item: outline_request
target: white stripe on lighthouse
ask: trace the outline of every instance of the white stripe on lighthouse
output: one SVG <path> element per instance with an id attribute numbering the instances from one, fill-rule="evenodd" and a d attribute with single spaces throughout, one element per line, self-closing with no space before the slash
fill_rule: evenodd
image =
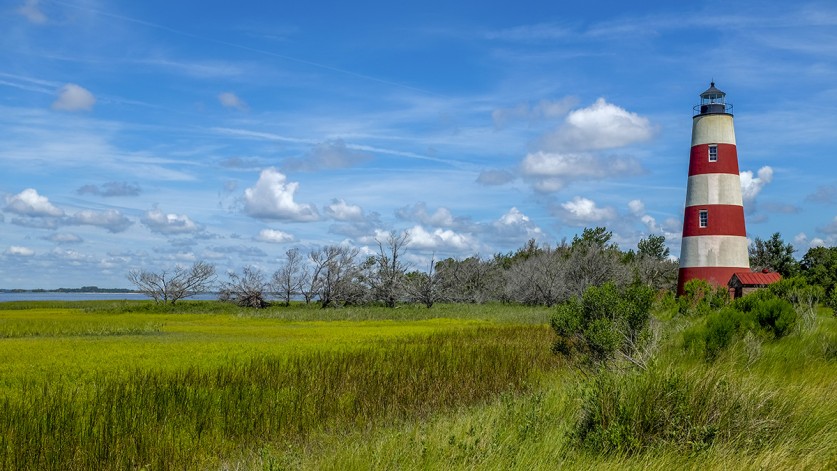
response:
<path id="1" fill-rule="evenodd" d="M 743 206 L 743 201 L 741 191 L 739 175 L 729 174 L 699 174 L 688 177 L 687 190 L 686 207 L 699 205 L 718 204 Z"/>
<path id="2" fill-rule="evenodd" d="M 693 121 L 692 142 L 692 146 L 704 144 L 736 144 L 733 123 L 733 116 L 726 114 L 708 114 L 710 115 L 695 116 Z"/>
<path id="3" fill-rule="evenodd" d="M 740 267 L 749 268 L 748 245 L 746 237 L 736 236 L 725 236 L 713 235 L 711 236 L 703 236 L 683 237 L 681 246 L 680 268 L 703 267 Z"/>

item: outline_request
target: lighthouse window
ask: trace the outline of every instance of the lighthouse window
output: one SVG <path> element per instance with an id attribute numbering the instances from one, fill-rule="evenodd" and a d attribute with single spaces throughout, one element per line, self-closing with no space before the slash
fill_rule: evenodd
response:
<path id="1" fill-rule="evenodd" d="M 708 227 L 708 210 L 700 210 L 699 213 L 699 226 L 702 228 Z"/>
<path id="2" fill-rule="evenodd" d="M 710 162 L 716 162 L 718 158 L 718 150 L 717 145 L 710 145 L 708 148 L 708 158 Z"/>

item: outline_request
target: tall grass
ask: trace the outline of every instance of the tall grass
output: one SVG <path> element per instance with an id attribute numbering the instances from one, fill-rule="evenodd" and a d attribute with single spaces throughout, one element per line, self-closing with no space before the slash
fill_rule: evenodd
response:
<path id="1" fill-rule="evenodd" d="M 219 457 L 231 456 L 260 442 L 296 443 L 317 432 L 366 427 L 429 415 L 433 412 L 484 400 L 503 391 L 525 390 L 537 373 L 555 366 L 555 360 L 548 351 L 550 332 L 546 326 L 490 328 L 386 342 L 348 352 L 324 352 L 285 356 L 264 356 L 210 370 L 194 368 L 174 372 L 136 371 L 125 378 L 102 377 L 89 388 L 75 388 L 62 380 L 48 383 L 26 383 L 18 397 L 0 400 L 0 468 L 5 469 L 118 469 L 148 467 L 155 469 L 200 468 L 212 465 Z"/>
<path id="2" fill-rule="evenodd" d="M 822 310 L 813 328 L 798 331 L 776 340 L 751 336 L 738 337 L 709 364 L 703 355 L 684 350 L 682 319 L 667 324 L 669 337 L 646 372 L 609 370 L 601 376 L 578 374 L 562 368 L 545 375 L 540 386 L 518 395 L 504 394 L 485 404 L 465 408 L 424 421 L 415 421 L 376 430 L 356 430 L 346 435 L 322 435 L 317 444 L 304 449 L 265 449 L 240 461 L 242 469 L 286 468 L 327 470 L 382 469 L 587 469 L 669 470 L 786 469 L 827 470 L 837 469 L 837 355 L 837 318 Z"/>

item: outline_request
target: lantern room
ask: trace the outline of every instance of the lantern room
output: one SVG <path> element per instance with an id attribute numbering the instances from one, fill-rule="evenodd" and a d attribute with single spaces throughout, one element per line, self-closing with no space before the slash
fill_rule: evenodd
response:
<path id="1" fill-rule="evenodd" d="M 700 104 L 694 107 L 695 113 L 700 115 L 709 114 L 732 114 L 732 104 L 725 104 L 725 93 L 715 87 L 714 80 L 707 90 L 700 94 L 701 99 Z"/>

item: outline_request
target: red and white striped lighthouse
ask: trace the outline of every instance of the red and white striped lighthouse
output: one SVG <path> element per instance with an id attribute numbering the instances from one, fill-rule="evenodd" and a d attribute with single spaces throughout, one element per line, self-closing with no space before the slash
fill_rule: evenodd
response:
<path id="1" fill-rule="evenodd" d="M 749 261 L 739 169 L 733 123 L 732 104 L 725 104 L 725 93 L 716 88 L 713 81 L 710 88 L 702 93 L 700 105 L 695 106 L 681 251 L 677 292 L 682 295 L 684 284 L 692 279 L 703 279 L 714 285 L 726 286 L 734 272 L 749 271 Z"/>

